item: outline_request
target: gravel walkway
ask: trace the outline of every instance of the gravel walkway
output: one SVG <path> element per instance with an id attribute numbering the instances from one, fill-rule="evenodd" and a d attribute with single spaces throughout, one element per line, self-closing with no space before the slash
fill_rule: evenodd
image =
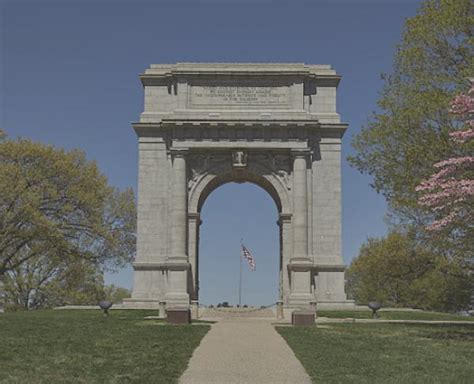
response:
<path id="1" fill-rule="evenodd" d="M 225 319 L 214 324 L 192 356 L 188 368 L 180 378 L 180 384 L 254 384 L 264 384 L 268 383 L 277 384 L 310 384 L 311 380 L 291 349 L 276 331 L 269 320 L 259 319 Z"/>

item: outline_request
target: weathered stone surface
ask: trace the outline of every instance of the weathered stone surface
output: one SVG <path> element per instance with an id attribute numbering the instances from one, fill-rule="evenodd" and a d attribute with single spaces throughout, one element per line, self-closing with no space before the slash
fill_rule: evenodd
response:
<path id="1" fill-rule="evenodd" d="M 208 195 L 222 184 L 234 181 L 255 183 L 267 191 L 274 200 L 280 213 L 281 259 L 281 299 L 286 307 L 307 307 L 315 299 L 323 305 L 349 305 L 344 292 L 344 267 L 341 254 L 341 140 L 347 125 L 341 122 L 336 110 L 336 92 L 340 77 L 329 65 L 281 64 L 257 64 L 180 63 L 168 65 L 152 65 L 140 76 L 145 92 L 145 108 L 134 128 L 139 138 L 138 236 L 133 295 L 126 303 L 156 305 L 163 300 L 167 306 L 188 306 L 191 300 L 199 300 L 199 277 L 198 272 L 200 211 Z"/>

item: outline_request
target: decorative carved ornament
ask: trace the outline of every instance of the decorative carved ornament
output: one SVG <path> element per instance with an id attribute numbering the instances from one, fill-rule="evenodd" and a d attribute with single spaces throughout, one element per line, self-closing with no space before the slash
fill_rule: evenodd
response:
<path id="1" fill-rule="evenodd" d="M 240 151 L 236 151 L 232 152 L 232 167 L 234 168 L 241 169 L 246 167 L 247 165 L 247 153 L 239 150 Z"/>
<path id="2" fill-rule="evenodd" d="M 262 172 L 267 172 L 277 177 L 285 188 L 291 191 L 291 174 L 290 170 L 291 158 L 289 154 L 277 154 L 269 152 L 263 153 L 246 153 L 245 151 L 237 150 L 230 153 L 196 153 L 189 156 L 188 161 L 189 173 L 188 188 L 190 191 L 200 179 L 206 176 L 209 172 L 218 173 L 233 169 L 242 169 L 246 168 L 259 174 Z"/>

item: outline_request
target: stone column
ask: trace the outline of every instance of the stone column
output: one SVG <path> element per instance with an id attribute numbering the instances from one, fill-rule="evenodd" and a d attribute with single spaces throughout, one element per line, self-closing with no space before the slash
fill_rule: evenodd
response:
<path id="1" fill-rule="evenodd" d="M 188 235 L 189 239 L 188 246 L 188 255 L 190 266 L 191 272 L 189 277 L 190 289 L 191 300 L 198 300 L 198 283 L 199 279 L 198 270 L 199 267 L 198 262 L 198 255 L 199 227 L 201 223 L 200 217 L 199 213 L 188 213 Z"/>
<path id="2" fill-rule="evenodd" d="M 304 153 L 296 153 L 294 157 L 293 170 L 294 174 L 293 193 L 294 202 L 293 213 L 293 254 L 292 258 L 307 258 L 308 254 L 308 217 L 307 174 L 307 155 Z"/>
<path id="3" fill-rule="evenodd" d="M 187 242 L 187 191 L 186 168 L 186 163 L 185 152 L 180 152 L 173 153 L 173 173 L 172 196 L 171 219 L 171 253 L 170 258 L 174 261 L 187 261 L 187 254 L 186 250 Z"/>
<path id="4" fill-rule="evenodd" d="M 290 294 L 290 287 L 288 266 L 290 262 L 292 249 L 292 241 L 291 220 L 292 214 L 281 214 L 279 219 L 281 243 L 280 242 L 282 263 L 280 272 L 281 274 L 280 284 L 281 284 L 280 300 L 282 300 L 285 305 L 288 303 L 288 298 Z"/>
<path id="5" fill-rule="evenodd" d="M 187 187 L 185 151 L 176 151 L 172 153 L 173 157 L 173 179 L 171 192 L 172 196 L 171 216 L 170 253 L 167 263 L 168 276 L 167 281 L 167 292 L 165 296 L 166 304 L 167 308 L 181 306 L 189 306 L 188 279 L 189 267 L 187 252 Z"/>
<path id="6" fill-rule="evenodd" d="M 310 302 L 314 299 L 314 295 L 311 290 L 311 270 L 313 266 L 313 262 L 308 255 L 308 211 L 309 207 L 308 200 L 308 163 L 309 151 L 294 152 L 293 171 L 293 214 L 292 218 L 293 238 L 293 253 L 288 267 L 290 274 L 290 288 L 291 292 L 288 301 L 288 305 L 292 307 L 308 307 Z"/>

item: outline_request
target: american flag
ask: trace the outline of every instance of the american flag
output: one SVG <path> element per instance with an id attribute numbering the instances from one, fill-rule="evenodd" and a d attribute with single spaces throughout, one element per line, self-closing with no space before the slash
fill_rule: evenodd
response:
<path id="1" fill-rule="evenodd" d="M 242 257 L 248 260 L 249 267 L 251 271 L 255 271 L 256 267 L 255 260 L 250 251 L 242 244 Z"/>

